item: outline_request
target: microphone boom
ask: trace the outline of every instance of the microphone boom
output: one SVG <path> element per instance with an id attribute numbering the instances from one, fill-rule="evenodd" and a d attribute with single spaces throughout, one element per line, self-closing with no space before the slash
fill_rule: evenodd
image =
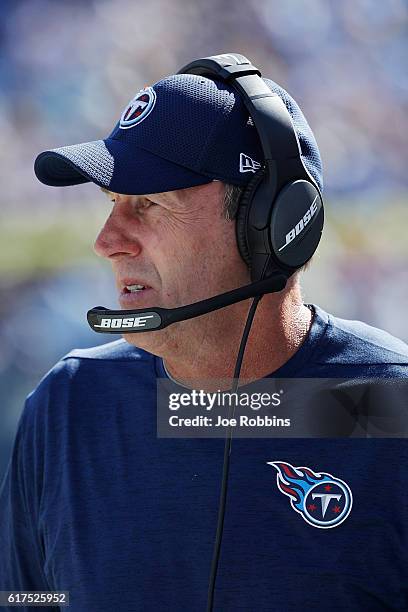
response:
<path id="1" fill-rule="evenodd" d="M 135 333 L 159 330 L 164 328 L 173 323 L 197 317 L 246 299 L 256 297 L 264 294 L 278 292 L 285 288 L 287 279 L 282 273 L 274 273 L 267 278 L 210 298 L 184 306 L 171 309 L 156 307 L 148 309 L 124 310 L 112 310 L 102 307 L 96 307 L 88 311 L 87 318 L 89 325 L 96 333 L 119 333 L 124 330 L 128 333 Z"/>

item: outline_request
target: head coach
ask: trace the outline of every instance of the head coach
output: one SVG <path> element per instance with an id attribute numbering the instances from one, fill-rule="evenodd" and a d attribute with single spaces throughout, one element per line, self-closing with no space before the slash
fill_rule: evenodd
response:
<path id="1" fill-rule="evenodd" d="M 193 612 L 206 610 L 259 612 L 300 610 L 375 611 L 408 609 L 407 542 L 407 445 L 404 439 L 235 439 L 232 447 L 220 439 L 158 439 L 156 429 L 156 381 L 163 376 L 187 387 L 190 379 L 335 378 L 403 378 L 407 376 L 408 346 L 382 330 L 332 316 L 317 306 L 303 303 L 298 273 L 315 253 L 323 227 L 322 166 L 316 140 L 299 106 L 288 93 L 236 53 L 200 59 L 139 92 L 131 100 L 107 139 L 45 151 L 36 159 L 35 172 L 41 182 L 57 187 L 93 181 L 112 201 L 112 210 L 95 242 L 95 253 L 111 261 L 122 310 L 92 309 L 87 318 L 95 331 L 123 333 L 122 339 L 91 349 L 73 350 L 48 373 L 26 401 L 0 497 L 0 591 L 68 592 L 72 612 L 152 611 Z"/>

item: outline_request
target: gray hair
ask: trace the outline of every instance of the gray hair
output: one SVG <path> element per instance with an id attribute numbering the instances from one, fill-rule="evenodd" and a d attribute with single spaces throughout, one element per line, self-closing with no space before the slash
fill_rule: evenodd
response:
<path id="1" fill-rule="evenodd" d="M 240 199 L 244 189 L 243 187 L 225 183 L 225 187 L 223 203 L 223 216 L 228 220 L 233 220 L 236 216 Z"/>

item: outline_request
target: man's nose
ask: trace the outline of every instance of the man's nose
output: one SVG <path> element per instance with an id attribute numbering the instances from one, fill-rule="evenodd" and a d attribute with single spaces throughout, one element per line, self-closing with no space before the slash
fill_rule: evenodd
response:
<path id="1" fill-rule="evenodd" d="M 107 258 L 111 258 L 117 255 L 124 255 L 122 254 L 137 256 L 141 251 L 141 246 L 139 240 L 135 234 L 136 230 L 134 221 L 130 226 L 129 219 L 114 208 L 97 237 L 94 244 L 94 250 L 98 256 Z"/>

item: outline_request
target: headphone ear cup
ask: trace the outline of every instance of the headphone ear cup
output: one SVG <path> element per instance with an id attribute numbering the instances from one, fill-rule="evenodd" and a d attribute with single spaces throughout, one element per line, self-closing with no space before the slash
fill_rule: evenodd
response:
<path id="1" fill-rule="evenodd" d="M 242 258 L 250 268 L 252 259 L 247 238 L 247 221 L 253 198 L 253 197 L 260 182 L 263 179 L 265 171 L 261 168 L 250 180 L 241 196 L 239 203 L 236 220 L 236 238 L 239 251 Z"/>

